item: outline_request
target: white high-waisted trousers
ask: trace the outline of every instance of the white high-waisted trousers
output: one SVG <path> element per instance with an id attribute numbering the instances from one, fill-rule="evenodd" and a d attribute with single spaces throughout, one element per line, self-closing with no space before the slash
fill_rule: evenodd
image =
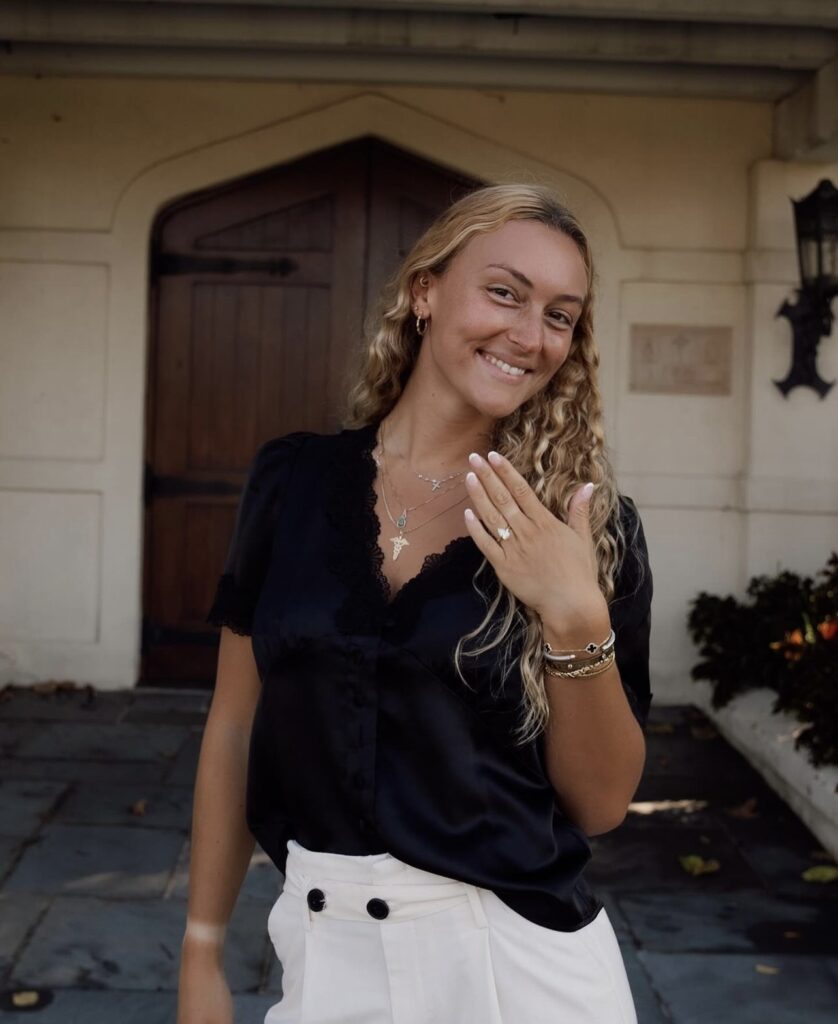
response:
<path id="1" fill-rule="evenodd" d="M 619 943 L 604 907 L 590 923 L 571 933 L 536 925 L 506 905 L 490 890 L 416 868 L 387 853 L 355 856 L 309 850 L 290 839 L 284 887 L 268 916 L 268 932 L 283 969 L 283 998 L 268 1009 L 263 1024 L 638 1024 Z"/>

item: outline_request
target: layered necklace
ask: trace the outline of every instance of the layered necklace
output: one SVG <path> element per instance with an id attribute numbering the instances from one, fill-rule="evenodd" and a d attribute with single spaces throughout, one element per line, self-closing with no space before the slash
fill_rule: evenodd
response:
<path id="1" fill-rule="evenodd" d="M 399 530 L 398 534 L 388 539 L 393 545 L 393 561 L 397 559 L 402 549 L 410 543 L 405 534 L 421 528 L 431 521 L 467 499 L 468 494 L 430 517 L 414 527 L 407 527 L 409 513 L 432 502 L 457 486 L 457 482 L 448 487 L 441 489 L 443 484 L 452 480 L 457 481 L 467 473 L 468 469 L 437 479 L 413 471 L 415 476 L 431 484 L 433 493 L 430 498 L 413 506 L 404 505 L 387 470 L 384 443 L 384 425 L 382 420 L 377 441 L 379 455 L 373 452 L 373 458 L 377 466 L 382 469 L 381 493 L 385 509 L 390 522 Z M 388 503 L 384 483 L 385 478 L 389 481 L 394 495 L 402 510 L 398 517 L 394 519 Z"/>

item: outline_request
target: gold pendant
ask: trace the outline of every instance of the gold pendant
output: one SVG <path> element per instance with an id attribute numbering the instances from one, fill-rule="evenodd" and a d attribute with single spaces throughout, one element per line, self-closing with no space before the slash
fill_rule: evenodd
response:
<path id="1" fill-rule="evenodd" d="M 394 562 L 398 557 L 401 551 L 402 547 L 407 546 L 410 542 L 400 534 L 399 536 L 391 537 L 390 541 L 394 544 L 393 555 Z"/>

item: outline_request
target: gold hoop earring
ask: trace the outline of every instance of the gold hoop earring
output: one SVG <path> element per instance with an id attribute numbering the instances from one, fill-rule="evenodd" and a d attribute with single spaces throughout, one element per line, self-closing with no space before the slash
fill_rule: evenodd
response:
<path id="1" fill-rule="evenodd" d="M 424 335 L 427 327 L 427 319 L 417 315 L 415 324 L 417 333 L 420 337 Z"/>

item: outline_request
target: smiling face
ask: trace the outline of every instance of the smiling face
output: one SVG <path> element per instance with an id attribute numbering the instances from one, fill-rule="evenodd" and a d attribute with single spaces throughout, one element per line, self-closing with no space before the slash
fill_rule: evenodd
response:
<path id="1" fill-rule="evenodd" d="M 577 244 L 563 232 L 532 220 L 511 220 L 497 230 L 474 236 L 454 258 L 442 277 L 429 272 L 418 275 L 413 287 L 413 309 L 430 321 L 414 369 L 422 377 L 429 374 L 437 386 L 453 389 L 467 404 L 494 420 L 508 415 L 546 385 L 566 360 L 587 288 L 587 272 Z"/>

